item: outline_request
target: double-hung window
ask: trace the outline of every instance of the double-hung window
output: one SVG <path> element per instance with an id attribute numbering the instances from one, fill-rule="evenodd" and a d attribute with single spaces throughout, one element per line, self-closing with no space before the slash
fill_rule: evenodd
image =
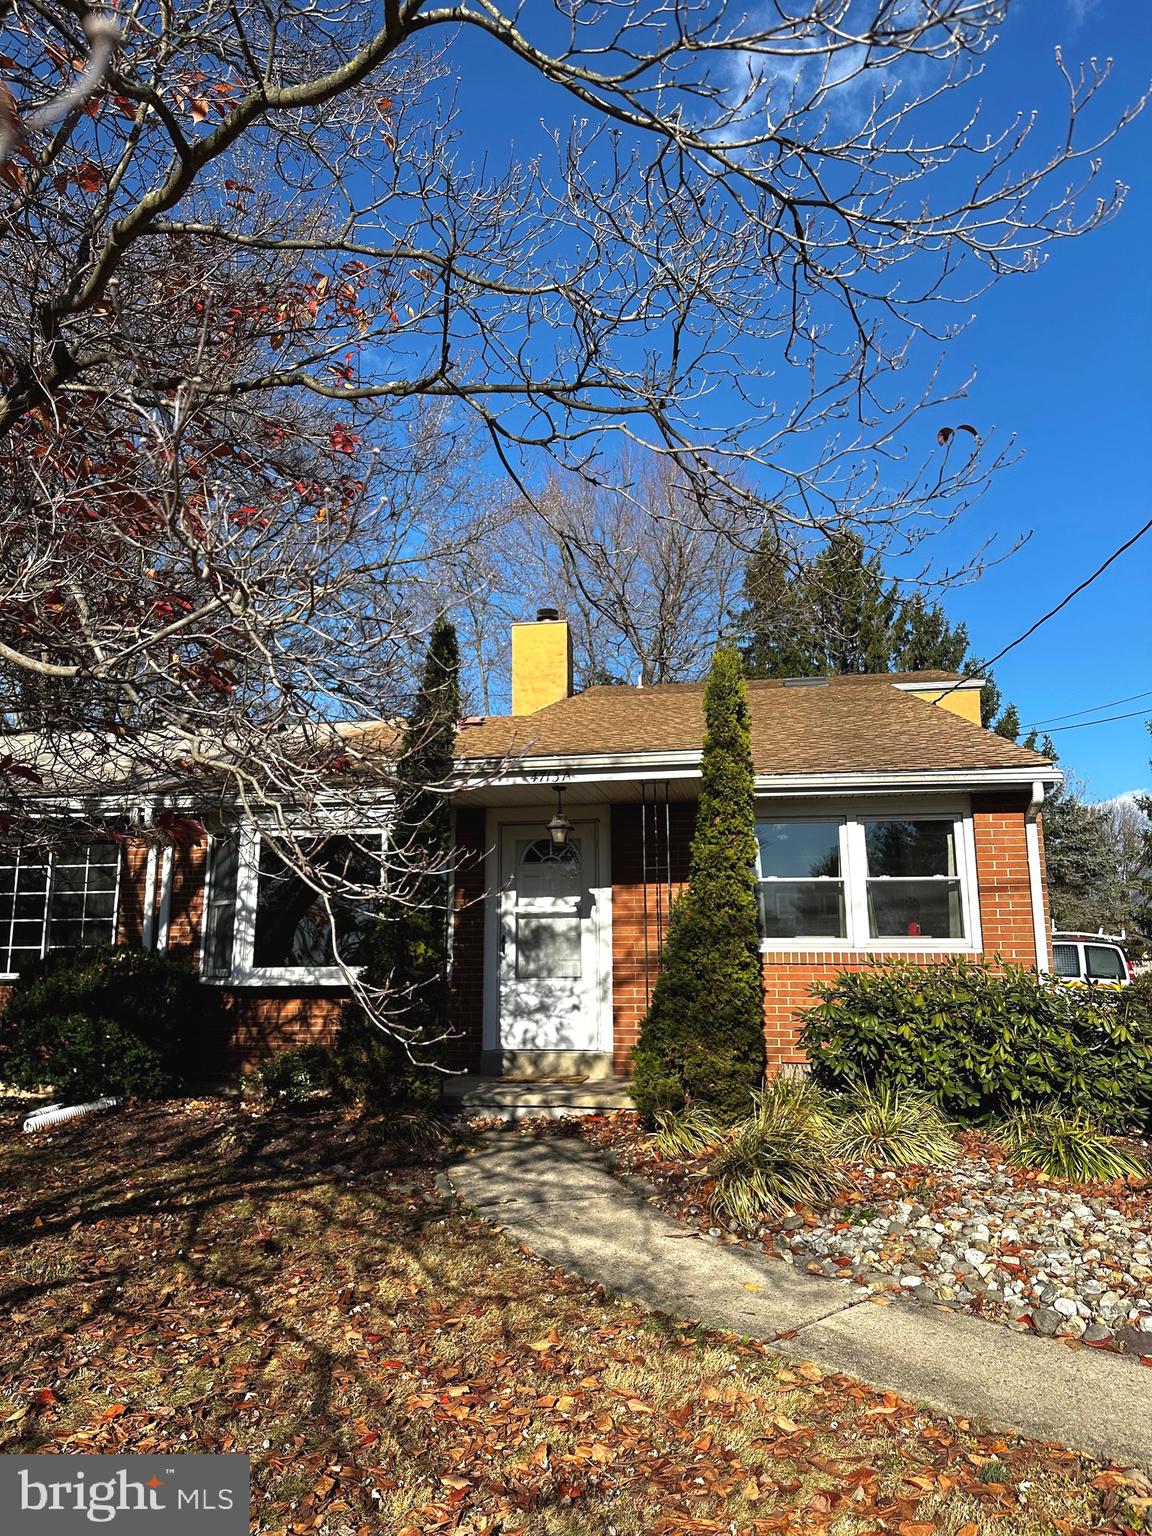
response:
<path id="1" fill-rule="evenodd" d="M 51 950 L 116 942 L 120 849 L 113 839 L 102 839 L 89 842 L 67 842 L 50 848 L 27 847 L 0 854 L 0 971 L 10 976 Z"/>
<path id="2" fill-rule="evenodd" d="M 290 842 L 265 836 L 253 827 L 226 830 L 213 836 L 204 917 L 203 970 L 206 977 L 278 983 L 329 983 L 343 980 L 343 967 L 361 964 L 363 942 L 376 917 L 382 878 L 383 833 L 377 830 L 297 836 Z"/>
<path id="3" fill-rule="evenodd" d="M 762 936 L 767 947 L 795 947 L 811 942 L 826 947 L 912 949 L 970 947 L 977 942 L 975 889 L 969 827 L 963 814 L 785 816 L 758 820 L 758 895 Z"/>
<path id="4" fill-rule="evenodd" d="M 784 820 L 759 822 L 757 828 L 760 866 L 759 892 L 762 932 L 767 939 L 791 939 L 807 937 L 844 938 L 848 934 L 840 822 L 836 820 Z"/>
<path id="5" fill-rule="evenodd" d="M 942 819 L 877 819 L 864 822 L 864 837 L 867 860 L 867 895 L 869 936 L 874 939 L 929 938 L 957 941 L 965 937 L 962 888 L 957 853 L 957 827 L 953 821 Z"/>

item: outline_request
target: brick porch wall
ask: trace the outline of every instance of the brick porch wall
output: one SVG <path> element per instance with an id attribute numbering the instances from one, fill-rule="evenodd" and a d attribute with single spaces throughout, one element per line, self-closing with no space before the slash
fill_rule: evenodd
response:
<path id="1" fill-rule="evenodd" d="M 984 959 L 1034 966 L 1036 958 L 1025 832 L 1026 794 L 973 796 L 972 805 Z M 645 983 L 644 896 L 641 880 L 640 812 L 636 805 L 612 808 L 613 949 L 615 1072 L 626 1075 L 654 975 L 649 934 L 648 987 Z M 797 1044 L 801 1013 L 811 1004 L 811 987 L 831 980 L 838 971 L 876 968 L 878 960 L 863 952 L 844 950 L 763 956 L 766 1046 L 770 1069 L 805 1059 Z M 673 806 L 672 853 L 674 892 L 685 878 L 695 807 Z M 929 953 L 914 957 L 923 964 L 944 961 L 946 955 Z M 649 891 L 649 913 L 653 908 L 653 895 Z M 1045 919 L 1047 923 L 1047 894 L 1045 886 Z"/>
<path id="2" fill-rule="evenodd" d="M 658 899 L 666 928 L 669 887 L 662 884 L 658 889 L 650 885 L 647 893 L 648 939 L 645 943 L 645 900 L 640 805 L 612 805 L 610 816 L 611 838 L 613 1013 L 613 1069 L 617 1075 L 626 1075 L 658 967 L 655 937 Z M 669 807 L 669 842 L 672 898 L 678 894 L 687 878 L 690 847 L 696 812 L 695 804 L 675 803 Z M 662 824 L 664 810 L 657 811 Z"/>

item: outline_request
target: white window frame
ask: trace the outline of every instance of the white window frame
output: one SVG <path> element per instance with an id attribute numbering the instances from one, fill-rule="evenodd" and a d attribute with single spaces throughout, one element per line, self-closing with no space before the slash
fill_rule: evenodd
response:
<path id="1" fill-rule="evenodd" d="M 207 985 L 302 988 L 307 987 L 348 987 L 348 972 L 340 966 L 257 967 L 253 963 L 261 836 L 261 830 L 255 823 L 245 821 L 238 827 L 239 841 L 235 921 L 233 939 L 232 970 L 228 975 L 206 975 L 207 934 L 213 846 L 217 838 L 210 834 L 205 873 L 205 898 L 202 904 L 200 944 L 198 967 L 201 980 Z M 388 826 L 374 821 L 344 828 L 338 826 L 295 828 L 294 835 L 301 837 L 321 837 L 345 834 L 360 837 L 379 836 L 383 841 L 388 835 Z M 350 967 L 351 974 L 358 974 L 359 967 Z"/>
<path id="2" fill-rule="evenodd" d="M 56 848 L 49 846 L 45 850 L 43 863 L 47 870 L 47 878 L 41 927 L 40 959 L 50 952 L 49 940 L 52 926 L 51 905 L 55 880 Z M 119 941 L 121 912 L 120 903 L 124 861 L 122 845 L 117 844 L 116 875 L 113 889 L 112 936 L 110 942 L 114 944 Z M 0 982 L 13 982 L 19 980 L 20 972 L 3 969 L 0 973 Z M 106 841 L 116 843 L 116 839 L 91 837 L 84 841 L 84 846 L 89 847 L 95 842 Z M 26 851 L 22 846 L 14 850 L 19 865 Z M 6 954 L 11 955 L 11 943 L 4 945 Z M 8 929 L 8 938 L 13 937 L 10 923 Z"/>
<path id="3" fill-rule="evenodd" d="M 838 822 L 840 831 L 841 876 L 845 895 L 846 937 L 811 936 L 786 939 L 761 937 L 762 954 L 836 953 L 847 952 L 878 954 L 973 954 L 983 951 L 973 820 L 969 802 L 927 806 L 921 801 L 893 800 L 863 800 L 847 809 L 842 803 L 805 806 L 757 801 L 756 822 Z M 864 823 L 877 820 L 945 821 L 953 825 L 964 939 L 949 939 L 926 937 L 872 938 L 869 931 L 867 858 Z M 757 881 L 760 881 L 759 844 L 757 840 Z"/>

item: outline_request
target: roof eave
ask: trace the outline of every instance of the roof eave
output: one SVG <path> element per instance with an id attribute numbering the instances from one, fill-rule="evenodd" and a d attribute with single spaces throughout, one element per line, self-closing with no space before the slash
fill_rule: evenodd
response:
<path id="1" fill-rule="evenodd" d="M 503 761 L 489 758 L 457 759 L 456 792 L 491 786 L 528 786 L 561 779 L 566 783 L 617 782 L 658 779 L 699 779 L 701 752 L 694 750 L 663 753 L 645 753 L 541 755 Z M 1063 783 L 1062 770 L 1049 763 L 1042 763 L 983 768 L 837 771 L 815 773 L 755 774 L 756 791 L 809 794 L 843 793 L 1029 786 L 1038 781 L 1048 786 Z"/>

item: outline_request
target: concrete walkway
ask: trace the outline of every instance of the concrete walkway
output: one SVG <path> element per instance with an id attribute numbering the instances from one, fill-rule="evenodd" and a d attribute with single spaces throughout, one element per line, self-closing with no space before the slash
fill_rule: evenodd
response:
<path id="1" fill-rule="evenodd" d="M 497 1131 L 484 1139 L 478 1151 L 449 1170 L 449 1178 L 461 1199 L 540 1257 L 663 1313 L 777 1344 L 779 1350 L 945 1411 L 1130 1465 L 1152 1468 L 1152 1371 L 1125 1357 L 1084 1348 L 1078 1350 L 962 1314 L 911 1302 L 870 1300 L 862 1288 L 800 1274 L 782 1262 L 740 1247 L 701 1240 L 613 1176 L 588 1144 L 571 1137 L 529 1140 Z"/>

